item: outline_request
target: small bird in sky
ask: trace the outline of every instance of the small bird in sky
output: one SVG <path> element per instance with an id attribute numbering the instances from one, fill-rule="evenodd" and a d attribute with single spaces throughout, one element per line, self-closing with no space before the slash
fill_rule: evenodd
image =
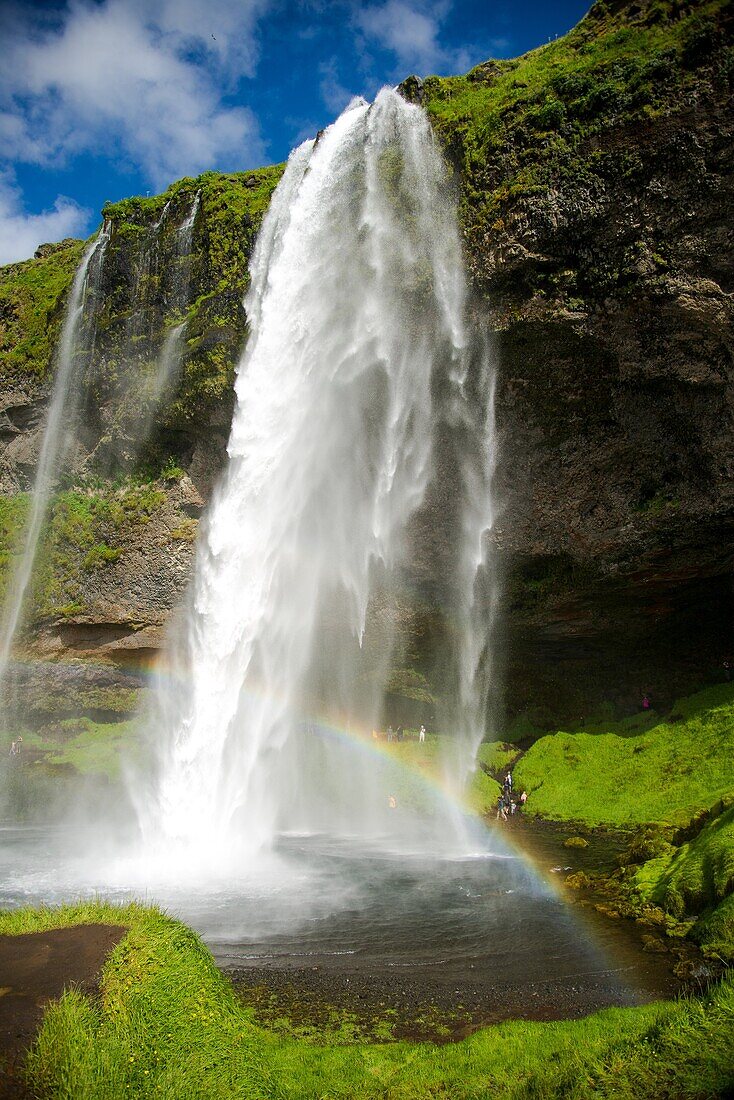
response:
<path id="1" fill-rule="evenodd" d="M 212 39 L 216 41 L 216 39 L 214 35 L 213 34 L 211 35 Z"/>

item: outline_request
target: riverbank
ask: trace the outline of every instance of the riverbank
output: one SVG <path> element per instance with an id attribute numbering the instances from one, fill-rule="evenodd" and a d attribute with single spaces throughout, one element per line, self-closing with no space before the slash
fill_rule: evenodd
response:
<path id="1" fill-rule="evenodd" d="M 734 962 L 734 775 L 730 758 L 734 736 L 734 684 L 726 682 L 676 702 L 665 717 L 647 711 L 618 722 L 592 719 L 568 730 L 555 731 L 536 738 L 531 744 L 493 743 L 481 746 L 480 760 L 491 776 L 500 778 L 512 768 L 516 790 L 528 790 L 524 821 L 508 824 L 531 857 L 538 846 L 553 847 L 558 866 L 574 865 L 564 876 L 565 885 L 612 918 L 627 917 L 646 928 L 649 950 L 678 952 L 680 977 L 701 981 Z M 700 948 L 703 964 L 688 956 L 689 946 Z"/>
<path id="2" fill-rule="evenodd" d="M 493 1096 L 514 1100 L 558 1097 L 597 1098 L 726 1097 L 734 1086 L 734 982 L 725 979 L 704 996 L 628 1009 L 611 1009 L 576 1021 L 547 1023 L 512 1022 L 484 1029 L 457 1043 L 442 1045 L 405 1043 L 335 1045 L 275 1034 L 255 1025 L 253 1009 L 243 1007 L 196 934 L 153 908 L 85 905 L 55 910 L 27 910 L 0 914 L 0 932 L 8 934 L 87 923 L 125 925 L 129 933 L 112 951 L 102 971 L 97 1000 L 72 990 L 47 1009 L 38 1039 L 27 1059 L 28 1086 L 39 1094 L 67 1100 L 115 1100 L 128 1096 L 190 1100 L 251 1097 L 308 1100 L 361 1097 L 415 1100 L 444 1095 L 456 1100 Z"/>

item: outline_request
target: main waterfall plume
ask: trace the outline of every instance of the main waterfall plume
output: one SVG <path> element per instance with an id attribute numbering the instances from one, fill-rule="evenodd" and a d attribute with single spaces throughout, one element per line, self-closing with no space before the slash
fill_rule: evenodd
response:
<path id="1" fill-rule="evenodd" d="M 251 264 L 251 286 L 245 302 L 251 332 L 238 372 L 228 465 L 203 527 L 191 597 L 159 683 L 150 734 L 158 755 L 152 786 L 139 798 L 142 831 L 147 845 L 198 850 L 205 866 L 214 852 L 259 849 L 285 830 L 318 830 L 365 834 L 391 828 L 385 777 L 369 758 L 342 747 L 379 723 L 393 649 L 401 629 L 395 602 L 427 528 L 418 522 L 436 471 L 438 428 L 462 450 L 450 496 L 457 515 L 451 584 L 455 640 L 451 648 L 455 694 L 452 730 L 470 749 L 481 736 L 487 621 L 473 613 L 478 575 L 485 568 L 483 534 L 492 519 L 488 510 L 491 469 L 491 372 L 470 338 L 467 323 L 467 293 L 455 207 L 446 172 L 424 113 L 386 89 L 371 106 L 357 100 L 316 140 L 294 151 L 266 216 Z M 325 735 L 337 726 L 342 740 Z"/>

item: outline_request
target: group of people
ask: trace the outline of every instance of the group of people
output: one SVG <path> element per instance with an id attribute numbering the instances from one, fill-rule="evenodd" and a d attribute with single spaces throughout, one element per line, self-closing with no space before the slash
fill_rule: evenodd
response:
<path id="1" fill-rule="evenodd" d="M 402 742 L 405 733 L 403 725 L 399 725 L 394 732 L 392 725 L 389 725 L 387 729 L 387 742 L 392 743 L 394 739 L 398 742 Z M 421 725 L 419 731 L 418 739 L 420 743 L 424 743 L 426 736 L 426 729 L 425 725 Z"/>
<path id="2" fill-rule="evenodd" d="M 502 793 L 498 796 L 496 818 L 498 820 L 507 821 L 509 816 L 513 816 L 517 811 L 518 807 L 524 808 L 528 797 L 526 790 L 522 790 L 519 797 L 515 797 L 513 790 L 513 781 L 512 772 L 509 770 L 504 779 Z"/>
<path id="3" fill-rule="evenodd" d="M 21 747 L 23 740 L 22 736 L 20 736 L 12 741 L 10 748 L 10 756 L 16 756 L 20 755 Z"/>

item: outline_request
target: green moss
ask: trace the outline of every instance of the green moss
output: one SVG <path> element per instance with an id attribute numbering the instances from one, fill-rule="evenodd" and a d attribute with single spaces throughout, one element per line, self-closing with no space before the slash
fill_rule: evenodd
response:
<path id="1" fill-rule="evenodd" d="M 19 494 L 11 496 L 0 496 L 0 602 L 4 601 L 9 580 L 14 571 L 22 545 L 21 541 L 30 503 L 30 494 Z"/>
<path id="2" fill-rule="evenodd" d="M 129 754 L 138 732 L 138 724 L 135 720 L 111 723 L 99 723 L 87 718 L 74 718 L 60 724 L 67 737 L 61 746 L 57 744 L 50 748 L 46 762 L 54 766 L 69 766 L 82 775 L 104 775 L 111 779 L 119 778 L 123 751 Z"/>
<path id="3" fill-rule="evenodd" d="M 36 617 L 73 617 L 84 610 L 84 574 L 111 564 L 123 556 L 123 542 L 137 526 L 146 524 L 165 501 L 165 493 L 154 484 L 129 484 L 123 488 L 108 487 L 107 491 L 74 489 L 58 494 L 52 502 L 46 535 L 38 556 L 33 591 Z"/>
<path id="4" fill-rule="evenodd" d="M 570 836 L 563 843 L 564 848 L 575 849 L 580 849 L 587 848 L 589 843 L 584 837 L 576 836 Z"/>
<path id="5" fill-rule="evenodd" d="M 104 543 L 99 543 L 91 548 L 84 559 L 83 566 L 83 570 L 88 570 L 103 567 L 118 560 L 122 552 L 120 548 L 112 548 Z"/>
<path id="6" fill-rule="evenodd" d="M 149 235 L 167 205 L 178 212 L 168 228 L 165 222 L 156 230 L 170 253 L 169 264 L 188 264 L 189 302 L 185 318 L 178 312 L 167 316 L 162 308 L 158 276 L 151 273 L 138 280 L 136 308 L 146 314 L 146 334 L 140 348 L 159 345 L 172 325 L 186 320 L 183 368 L 175 390 L 155 416 L 161 430 L 197 424 L 209 410 L 221 404 L 231 391 L 235 366 L 245 338 L 246 322 L 242 301 L 248 285 L 248 265 L 258 228 L 283 171 L 283 164 L 244 173 L 226 174 L 208 172 L 198 177 L 179 180 L 159 196 L 137 197 L 106 206 L 103 212 L 114 226 L 110 247 L 111 266 L 126 269 L 119 251 L 123 251 L 128 266 L 139 250 L 149 246 Z M 107 340 L 112 350 L 127 338 L 126 326 L 132 305 L 127 284 L 123 280 L 105 304 L 101 327 L 101 344 Z M 174 222 L 189 209 L 198 193 L 199 207 L 194 228 L 191 257 L 177 256 L 171 237 Z M 111 350 L 107 361 L 124 356 Z"/>
<path id="7" fill-rule="evenodd" d="M 680 917 L 690 914 L 699 914 L 708 908 L 714 907 L 730 895 L 734 889 L 734 806 L 711 820 L 695 838 L 644 864 L 636 876 L 636 883 L 643 894 L 675 916 Z"/>
<path id="8" fill-rule="evenodd" d="M 696 923 L 690 933 L 692 939 L 698 942 L 705 954 L 712 958 L 718 958 L 730 966 L 734 966 L 734 894 L 730 893 L 721 903 L 702 916 Z"/>
<path id="9" fill-rule="evenodd" d="M 70 240 L 40 258 L 0 268 L 0 379 L 6 383 L 20 377 L 29 375 L 41 379 L 48 374 L 62 325 L 65 302 L 85 246 L 84 241 Z"/>
<path id="10" fill-rule="evenodd" d="M 520 751 L 514 745 L 503 742 L 484 742 L 479 747 L 477 754 L 477 761 L 493 775 L 498 776 L 511 768 L 520 755 Z"/>
<path id="11" fill-rule="evenodd" d="M 618 723 L 602 723 L 597 732 L 551 734 L 535 742 L 515 768 L 515 781 L 529 791 L 528 812 L 555 819 L 578 821 L 590 825 L 631 826 L 651 821 L 681 827 L 706 810 L 718 799 L 734 789 L 731 768 L 731 739 L 734 722 L 734 685 L 724 684 L 677 703 L 674 708 L 676 722 L 668 723 L 647 714 Z"/>

